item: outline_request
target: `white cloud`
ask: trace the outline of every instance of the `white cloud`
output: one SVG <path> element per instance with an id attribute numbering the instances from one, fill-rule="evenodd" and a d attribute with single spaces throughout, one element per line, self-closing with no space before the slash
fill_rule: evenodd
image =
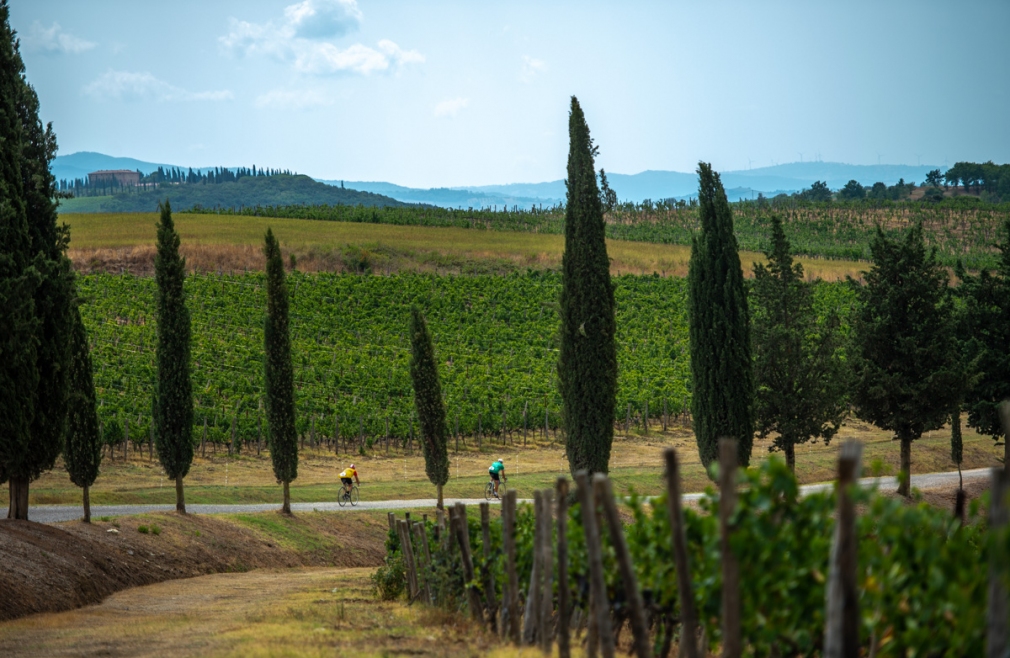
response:
<path id="1" fill-rule="evenodd" d="M 96 44 L 65 32 L 59 24 L 54 22 L 51 27 L 46 28 L 38 21 L 34 21 L 27 34 L 22 37 L 22 44 L 28 52 L 38 52 L 72 54 L 78 54 L 94 48 Z"/>
<path id="2" fill-rule="evenodd" d="M 274 108 L 292 110 L 301 110 L 332 105 L 335 101 L 323 93 L 315 89 L 301 90 L 276 89 L 257 97 L 254 103 L 256 107 L 265 108 Z"/>
<path id="3" fill-rule="evenodd" d="M 302 2 L 286 7 L 284 12 L 288 24 L 294 31 L 294 35 L 301 38 L 313 39 L 343 36 L 358 28 L 363 16 L 355 0 L 306 0 Z"/>
<path id="4" fill-rule="evenodd" d="M 161 102 L 176 101 L 219 101 L 233 99 L 233 93 L 228 90 L 194 92 L 177 87 L 155 77 L 149 72 L 114 71 L 110 70 L 83 88 L 85 94 L 101 100 L 108 99 L 133 101 L 150 100 Z"/>
<path id="5" fill-rule="evenodd" d="M 354 0 L 306 0 L 286 7 L 283 20 L 258 24 L 232 19 L 230 31 L 218 40 L 225 52 L 239 56 L 264 55 L 287 64 L 298 72 L 317 75 L 352 73 L 363 75 L 394 70 L 409 64 L 424 62 L 424 56 L 414 50 L 404 50 L 390 40 L 380 40 L 375 48 L 358 43 L 341 49 L 330 40 L 343 36 L 356 29 L 363 17 Z"/>
<path id="6" fill-rule="evenodd" d="M 469 98 L 458 97 L 457 98 L 444 100 L 437 104 L 434 109 L 434 117 L 455 117 L 461 110 L 469 105 Z"/>
<path id="7" fill-rule="evenodd" d="M 523 63 L 521 72 L 519 76 L 519 80 L 524 83 L 532 82 L 536 77 L 547 70 L 547 66 L 544 61 L 527 56 L 523 56 Z"/>

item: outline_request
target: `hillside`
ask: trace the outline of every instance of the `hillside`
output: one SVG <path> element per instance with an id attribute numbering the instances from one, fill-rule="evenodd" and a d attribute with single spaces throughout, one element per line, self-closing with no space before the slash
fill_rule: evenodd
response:
<path id="1" fill-rule="evenodd" d="M 283 205 L 341 205 L 377 207 L 398 207 L 408 205 L 387 196 L 322 184 L 305 175 L 275 175 L 241 178 L 237 181 L 214 184 L 164 184 L 155 190 L 140 190 L 104 197 L 86 197 L 63 200 L 60 205 L 60 213 L 93 212 L 148 212 L 157 210 L 158 202 L 168 198 L 174 210 L 184 210 L 200 207 L 209 209 Z"/>

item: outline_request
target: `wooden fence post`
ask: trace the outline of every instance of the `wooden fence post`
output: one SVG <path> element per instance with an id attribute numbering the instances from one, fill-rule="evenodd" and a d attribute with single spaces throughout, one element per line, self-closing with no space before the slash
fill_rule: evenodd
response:
<path id="1" fill-rule="evenodd" d="M 575 474 L 580 502 L 581 513 L 589 561 L 591 595 L 590 600 L 593 609 L 589 613 L 594 616 L 599 647 L 603 658 L 615 658 L 615 646 L 603 572 L 601 540 L 596 522 L 596 516 L 594 496 L 587 472 L 583 470 Z"/>
<path id="2" fill-rule="evenodd" d="M 425 600 L 429 605 L 434 603 L 431 590 L 429 583 L 429 576 L 431 568 L 431 560 L 426 531 L 423 522 L 412 522 L 414 535 L 422 548 L 417 555 L 419 566 L 419 579 L 422 583 Z"/>
<path id="3" fill-rule="evenodd" d="M 681 655 L 685 658 L 701 658 L 697 645 L 697 616 L 689 565 L 681 495 L 679 468 L 676 451 L 672 448 L 664 450 L 664 457 L 666 462 L 668 507 L 673 544 L 681 622 Z"/>
<path id="4" fill-rule="evenodd" d="M 558 477 L 555 487 L 558 544 L 557 548 L 558 570 L 558 616 L 557 637 L 559 653 L 559 658 L 570 658 L 569 617 L 569 588 L 568 581 L 567 506 L 568 482 L 565 477 Z"/>
<path id="5" fill-rule="evenodd" d="M 519 588 L 516 561 L 515 526 L 517 495 L 516 491 L 511 489 L 506 492 L 503 509 L 503 521 L 504 545 L 506 561 L 506 579 L 507 591 L 504 596 L 504 617 L 503 626 L 507 627 L 507 636 L 514 643 L 518 645 L 520 641 L 520 628 L 518 610 L 518 592 Z"/>
<path id="6" fill-rule="evenodd" d="M 412 603 L 415 599 L 418 591 L 417 578 L 413 557 L 412 547 L 407 526 L 407 521 L 398 519 L 396 522 L 397 533 L 401 543 L 401 549 L 404 559 L 407 574 L 408 596 L 408 602 Z"/>
<path id="7" fill-rule="evenodd" d="M 987 658 L 1006 658 L 1008 650 L 1008 616 L 1010 612 L 1007 588 L 1004 581 L 1008 564 L 1007 555 L 996 549 L 990 559 L 989 575 L 987 625 Z M 989 516 L 989 534 L 995 548 L 996 542 L 1007 526 L 1008 520 L 1007 495 L 1010 490 L 1008 474 L 1005 469 L 993 468 L 991 476 L 991 504 Z"/>
<path id="8" fill-rule="evenodd" d="M 483 555 L 482 572 L 482 580 L 485 592 L 485 597 L 488 613 L 488 622 L 492 631 L 497 631 L 498 608 L 493 577 L 490 567 L 491 554 L 490 539 L 490 516 L 489 503 L 485 501 L 480 503 L 482 534 L 482 551 Z"/>
<path id="9" fill-rule="evenodd" d="M 541 649 L 546 654 L 550 654 L 553 641 L 553 635 L 551 627 L 551 621 L 553 617 L 553 571 L 552 512 L 553 492 L 549 489 L 544 489 L 542 493 L 541 510 L 541 600 L 539 606 L 539 617 L 538 632 Z"/>
<path id="10" fill-rule="evenodd" d="M 862 447 L 860 443 L 851 440 L 842 445 L 838 461 L 837 502 L 837 517 L 831 551 L 827 589 L 825 643 L 824 658 L 859 658 L 859 639 L 858 576 L 857 569 L 858 540 L 855 527 L 855 507 L 850 495 L 850 489 L 858 480 Z"/>
<path id="11" fill-rule="evenodd" d="M 390 531 L 395 529 L 395 512 L 387 512 L 387 518 Z"/>
<path id="12" fill-rule="evenodd" d="M 534 490 L 534 537 L 532 553 L 533 561 L 530 579 L 528 584 L 523 615 L 523 644 L 533 645 L 539 620 L 539 609 L 541 600 L 539 583 L 541 579 L 542 539 L 542 494 L 540 490 Z"/>
<path id="13" fill-rule="evenodd" d="M 467 588 L 468 602 L 473 620 L 483 623 L 482 607 L 479 594 L 475 585 L 473 585 L 475 576 L 469 539 L 469 533 L 465 507 L 464 503 L 458 502 L 455 505 L 455 513 L 453 519 L 458 542 L 460 546 L 466 582 L 471 585 Z"/>
<path id="14" fill-rule="evenodd" d="M 649 633 L 645 615 L 644 602 L 640 593 L 630 554 L 623 530 L 623 526 L 615 503 L 611 484 L 606 475 L 597 472 L 593 479 L 595 494 L 601 502 L 615 551 L 621 578 L 625 591 L 625 599 L 629 609 L 629 618 L 633 636 L 633 648 L 638 658 L 651 658 L 652 652 L 649 640 Z"/>
<path id="15" fill-rule="evenodd" d="M 720 545 L 723 581 L 722 588 L 722 658 L 740 658 L 742 651 L 741 624 L 741 605 L 739 585 L 739 565 L 730 547 L 730 536 L 732 529 L 730 518 L 736 506 L 737 495 L 736 490 L 737 444 L 736 438 L 719 438 L 719 459 L 720 463 L 719 476 L 720 495 L 719 508 L 721 541 Z"/>

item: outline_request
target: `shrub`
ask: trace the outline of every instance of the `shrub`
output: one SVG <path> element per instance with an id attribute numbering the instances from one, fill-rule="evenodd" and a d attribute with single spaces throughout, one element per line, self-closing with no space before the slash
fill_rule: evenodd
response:
<path id="1" fill-rule="evenodd" d="M 149 530 L 148 526 L 144 525 L 140 525 L 139 527 L 138 525 L 137 531 L 142 534 L 148 534 L 150 530 Z"/>
<path id="2" fill-rule="evenodd" d="M 400 553 L 395 553 L 387 557 L 384 565 L 378 568 L 371 578 L 376 595 L 382 600 L 386 601 L 398 599 L 405 591 L 406 585 L 406 572 L 404 562 Z"/>

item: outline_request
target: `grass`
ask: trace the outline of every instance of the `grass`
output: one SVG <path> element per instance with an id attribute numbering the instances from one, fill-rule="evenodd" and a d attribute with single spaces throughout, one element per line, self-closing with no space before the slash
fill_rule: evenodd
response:
<path id="1" fill-rule="evenodd" d="M 285 251 L 285 258 L 293 252 L 304 271 L 349 269 L 348 247 L 353 246 L 355 263 L 363 249 L 371 260 L 373 272 L 415 271 L 468 273 L 560 268 L 565 238 L 560 235 L 473 230 L 469 229 L 337 222 L 243 216 L 180 214 L 174 216 L 188 263 L 193 270 L 238 272 L 263 268 L 261 245 L 267 227 L 273 228 Z M 77 269 L 86 271 L 127 269 L 145 274 L 153 268 L 156 213 L 124 213 L 120 214 L 60 214 L 60 218 L 71 227 L 70 255 Z M 686 276 L 690 254 L 690 247 L 608 239 L 612 273 L 659 274 L 666 276 Z M 836 281 L 848 275 L 857 276 L 869 266 L 862 262 L 798 257 L 809 277 Z M 762 253 L 741 251 L 741 263 L 749 275 L 754 262 L 764 262 Z"/>
<path id="2" fill-rule="evenodd" d="M 290 486 L 293 502 L 335 502 L 340 485 L 336 474 L 353 460 L 362 476 L 361 496 L 363 501 L 428 499 L 435 497 L 435 489 L 425 477 L 423 460 L 417 452 L 408 456 L 397 450 L 388 455 L 378 448 L 366 457 L 328 454 L 318 450 L 303 450 L 300 455 L 299 476 Z M 450 480 L 443 493 L 450 498 L 482 498 L 488 464 L 497 456 L 505 458 L 509 483 L 523 498 L 531 495 L 533 490 L 551 485 L 557 477 L 568 473 L 562 444 L 531 439 L 528 447 L 462 446 L 458 454 L 450 444 Z M 702 491 L 710 482 L 699 461 L 693 434 L 684 427 L 672 427 L 664 434 L 654 425 L 646 437 L 640 431 L 616 437 L 611 460 L 611 474 L 616 491 L 654 494 L 663 491 L 661 452 L 665 446 L 675 446 L 682 456 L 684 491 Z M 263 455 L 197 457 L 186 479 L 186 500 L 192 504 L 280 503 L 281 491 L 272 474 L 269 458 L 264 451 Z M 92 504 L 174 504 L 174 488 L 156 463 L 145 456 L 124 463 L 121 457 L 103 462 L 101 475 L 91 489 Z M 833 479 L 838 442 L 851 437 L 864 443 L 864 465 L 878 461 L 886 473 L 898 473 L 899 449 L 888 434 L 855 420 L 844 426 L 837 440 L 830 445 L 810 444 L 797 448 L 797 475 L 803 484 Z M 949 458 L 949 432 L 945 429 L 927 434 L 913 445 L 912 459 L 913 473 L 949 471 L 956 468 Z M 59 465 L 31 485 L 30 504 L 80 504 L 81 494 Z M 964 470 L 995 465 L 1002 451 L 990 438 L 968 431 L 964 432 Z M 768 457 L 769 440 L 756 440 L 751 463 L 756 464 Z M 0 504 L 7 504 L 7 490 L 1 489 Z M 291 541 L 302 541 L 292 534 Z"/>
<path id="3" fill-rule="evenodd" d="M 118 592 L 98 605 L 63 613 L 37 615 L 0 625 L 0 653 L 10 657 L 48 655 L 155 655 L 171 658 L 182 656 L 317 658 L 322 656 L 461 655 L 504 657 L 522 655 L 516 650 L 500 646 L 496 638 L 461 615 L 397 602 L 379 602 L 372 594 L 369 569 L 290 569 L 213 575 L 174 581 Z M 536 649 L 527 649 L 524 653 L 530 656 Z"/>

